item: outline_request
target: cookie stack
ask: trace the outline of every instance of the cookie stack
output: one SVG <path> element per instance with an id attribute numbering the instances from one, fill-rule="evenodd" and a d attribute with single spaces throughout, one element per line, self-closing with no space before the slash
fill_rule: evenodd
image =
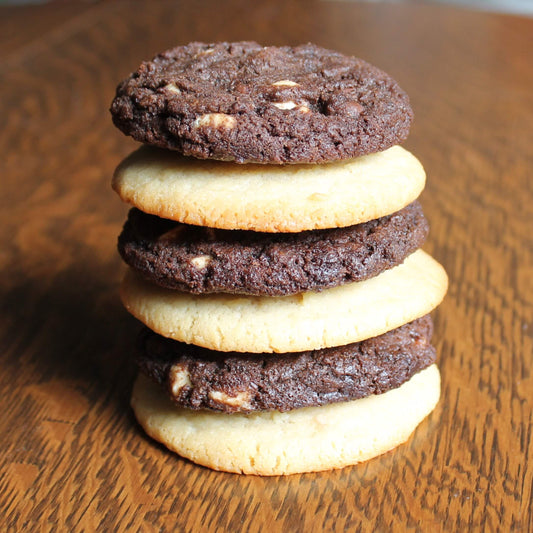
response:
<path id="1" fill-rule="evenodd" d="M 296 47 L 264 47 L 252 42 L 208 44 L 194 43 L 164 52 L 142 66 L 119 86 L 111 108 L 114 122 L 123 132 L 146 144 L 119 164 L 112 183 L 122 200 L 133 205 L 119 240 L 119 252 L 130 267 L 120 291 L 126 308 L 147 326 L 141 336 L 138 360 L 141 372 L 133 390 L 132 407 L 147 433 L 184 457 L 211 468 L 233 472 L 275 475 L 339 468 L 366 460 L 403 443 L 439 400 L 440 381 L 431 340 L 432 325 L 428 313 L 441 302 L 448 284 L 443 268 L 420 248 L 427 236 L 428 225 L 416 200 L 425 185 L 425 172 L 416 158 L 399 145 L 408 135 L 412 115 L 407 96 L 388 75 L 361 60 L 311 45 Z"/>

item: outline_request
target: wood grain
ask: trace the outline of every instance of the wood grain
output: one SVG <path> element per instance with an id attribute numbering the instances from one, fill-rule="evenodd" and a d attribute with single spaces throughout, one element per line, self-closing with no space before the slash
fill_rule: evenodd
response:
<path id="1" fill-rule="evenodd" d="M 533 526 L 533 280 L 533 186 L 531 181 L 533 118 L 533 20 L 423 5 L 389 4 L 354 4 L 345 2 L 208 0 L 197 2 L 108 2 L 80 7 L 80 12 L 58 4 L 25 9 L 23 18 L 14 8 L 0 8 L 1 27 L 11 27 L 11 33 L 0 32 L 0 146 L 1 150 L 0 247 L 0 395 L 4 412 L 0 422 L 0 523 L 6 531 L 264 531 L 267 527 L 277 531 L 529 531 Z M 167 47 L 192 40 L 236 40 L 250 37 L 269 45 L 311 41 L 365 58 L 393 74 L 409 93 L 417 117 L 406 146 L 421 159 L 429 175 L 422 202 L 432 228 L 426 248 L 446 266 L 451 282 L 447 299 L 435 313 L 435 339 L 443 381 L 443 397 L 437 409 L 404 446 L 369 463 L 339 471 L 274 478 L 246 477 L 209 471 L 177 458 L 142 434 L 127 406 L 134 370 L 130 360 L 137 323 L 122 310 L 116 290 L 122 269 L 114 247 L 126 211 L 109 188 L 113 168 L 136 144 L 113 129 L 107 110 L 116 84 L 142 60 Z"/>

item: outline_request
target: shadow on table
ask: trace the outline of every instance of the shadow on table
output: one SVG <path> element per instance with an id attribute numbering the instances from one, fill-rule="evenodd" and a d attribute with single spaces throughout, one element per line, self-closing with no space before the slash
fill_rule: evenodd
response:
<path id="1" fill-rule="evenodd" d="M 54 276 L 42 279 L 5 280 L 0 285 L 0 308 L 3 321 L 2 336 L 4 369 L 8 371 L 15 381 L 22 380 L 26 383 L 65 382 L 80 391 L 92 405 L 101 401 L 103 397 L 114 397 L 122 404 L 127 404 L 131 383 L 135 370 L 132 356 L 139 325 L 122 307 L 118 293 L 121 271 L 118 267 L 110 277 L 110 272 L 97 265 L 77 263 Z"/>

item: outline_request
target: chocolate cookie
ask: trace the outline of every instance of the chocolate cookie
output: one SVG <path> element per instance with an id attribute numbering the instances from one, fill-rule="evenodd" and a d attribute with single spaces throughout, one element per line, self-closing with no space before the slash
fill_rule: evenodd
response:
<path id="1" fill-rule="evenodd" d="M 419 203 L 415 202 L 395 214 L 346 228 L 279 234 L 223 230 L 181 224 L 143 213 L 135 208 L 131 210 L 118 243 L 119 251 L 125 262 L 147 279 L 161 286 L 193 293 L 210 293 L 219 292 L 255 295 L 278 296 L 323 289 L 376 276 L 381 272 L 402 262 L 404 258 L 422 245 L 428 232 L 428 225 Z"/>
<path id="2" fill-rule="evenodd" d="M 412 117 L 408 97 L 393 79 L 377 68 L 361 60 L 310 44 L 296 47 L 265 47 L 253 42 L 211 44 L 195 43 L 172 49 L 158 55 L 151 61 L 142 63 L 137 71 L 119 85 L 111 109 L 115 125 L 136 140 L 201 158 L 266 163 L 315 163 L 351 158 L 383 150 L 401 142 L 407 137 Z"/>
<path id="3" fill-rule="evenodd" d="M 174 402 L 182 407 L 193 409 L 206 408 L 230 413 L 263 410 L 289 411 L 296 408 L 323 405 L 330 403 L 357 399 L 396 388 L 435 361 L 435 350 L 430 344 L 432 329 L 431 317 L 427 316 L 377 337 L 349 345 L 313 351 L 277 355 L 230 353 L 221 353 L 167 339 L 145 328 L 141 338 L 141 351 L 138 360 L 141 371 L 167 388 Z"/>

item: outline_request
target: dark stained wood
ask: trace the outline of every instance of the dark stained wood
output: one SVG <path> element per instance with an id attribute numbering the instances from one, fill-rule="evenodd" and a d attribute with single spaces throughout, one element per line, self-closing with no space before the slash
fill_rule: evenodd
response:
<path id="1" fill-rule="evenodd" d="M 0 272 L 0 401 L 0 523 L 7 531 L 265 531 L 527 531 L 533 525 L 533 230 L 533 113 L 533 19 L 411 4 L 355 4 L 346 2 L 206 0 L 202 2 L 109 2 L 79 5 L 79 10 L 56 4 L 34 8 L 0 8 L 0 46 Z M 134 372 L 130 359 L 137 324 L 120 306 L 117 290 L 122 268 L 114 244 L 127 210 L 109 188 L 114 166 L 136 145 L 113 128 L 107 111 L 116 83 L 142 60 L 167 47 L 192 40 L 233 40 L 247 38 L 272 44 L 314 42 L 368 59 L 393 74 L 409 93 L 417 116 L 407 145 L 425 164 L 429 181 L 421 199 L 432 228 L 426 248 L 446 266 L 451 282 L 448 297 L 435 313 L 435 339 L 443 381 L 443 396 L 436 410 L 403 447 L 363 465 L 332 472 L 276 478 L 247 477 L 213 472 L 179 459 L 142 435 L 127 405 Z"/>

